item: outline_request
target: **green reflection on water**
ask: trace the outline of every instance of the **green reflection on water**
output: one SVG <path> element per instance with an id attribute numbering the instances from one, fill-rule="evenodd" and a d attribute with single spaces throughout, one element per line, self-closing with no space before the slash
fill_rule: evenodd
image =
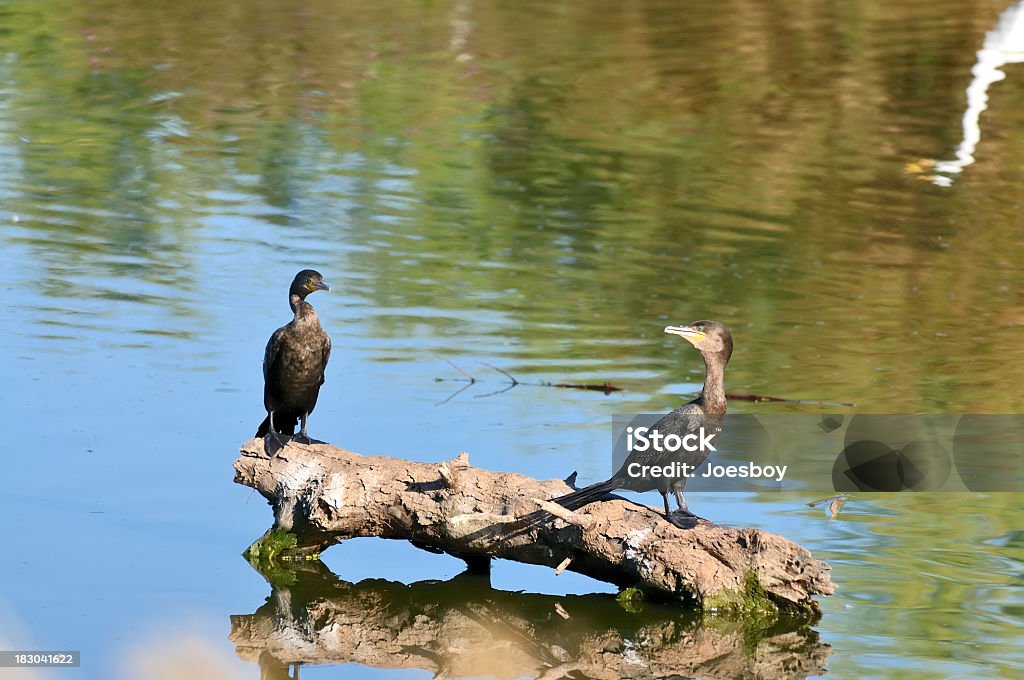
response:
<path id="1" fill-rule="evenodd" d="M 175 8 L 108 3 L 15 3 L 7 17 L 8 74 L 14 85 L 7 108 L 5 155 L 16 157 L 21 169 L 4 207 L 23 218 L 18 237 L 61 264 L 103 262 L 103 274 L 130 276 L 143 269 L 154 283 L 189 283 L 197 213 L 222 211 L 225 194 L 252 205 L 270 225 L 316 224 L 322 236 L 366 249 L 349 261 L 358 292 L 378 307 L 501 311 L 516 328 L 517 358 L 586 357 L 635 362 L 637 337 L 647 340 L 650 367 L 665 370 L 674 362 L 653 345 L 661 321 L 713 316 L 742 329 L 735 381 L 757 390 L 840 398 L 876 409 L 1020 410 L 1020 345 L 1014 341 L 1023 279 L 1013 205 L 1020 167 L 1013 143 L 994 147 L 956 192 L 942 192 L 903 173 L 904 165 L 924 155 L 942 156 L 955 134 L 960 82 L 989 11 L 959 3 L 892 9 L 914 25 L 900 44 L 877 39 L 899 22 L 867 2 L 856 16 L 837 16 L 823 3 L 784 13 L 742 12 L 728 21 L 656 4 L 600 9 L 578 2 L 549 11 L 529 3 L 490 9 L 461 4 L 421 7 L 397 2 L 349 13 L 326 3 L 178 3 Z M 428 322 L 440 336 L 465 333 L 464 325 L 440 317 Z M 400 335 L 407 319 L 381 317 L 373 332 Z M 1008 127 L 1024 115 L 1007 105 L 992 112 Z M 925 111 L 949 111 L 946 124 L 939 127 Z"/>

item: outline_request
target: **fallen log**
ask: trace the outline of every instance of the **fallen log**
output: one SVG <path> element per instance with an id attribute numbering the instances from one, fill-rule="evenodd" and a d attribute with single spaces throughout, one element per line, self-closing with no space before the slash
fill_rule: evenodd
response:
<path id="1" fill-rule="evenodd" d="M 320 443 L 305 445 L 291 442 L 272 457 L 266 455 L 262 439 L 247 441 L 234 465 L 236 482 L 253 488 L 268 500 L 274 511 L 274 526 L 249 548 L 248 557 L 262 562 L 280 557 L 313 556 L 341 540 L 360 536 L 408 540 L 418 547 L 459 557 L 473 569 L 485 569 L 491 557 L 570 570 L 662 599 L 685 603 L 705 611 L 729 611 L 744 615 L 785 612 L 818 613 L 813 596 L 833 593 L 827 565 L 812 558 L 807 550 L 782 537 L 758 529 L 725 527 L 697 518 L 690 529 L 668 523 L 657 509 L 618 498 L 596 503 L 572 512 L 545 500 L 573 490 L 564 482 L 470 467 L 466 453 L 444 463 L 422 463 L 401 459 L 361 455 Z M 523 524 L 519 519 L 536 514 L 538 507 L 553 514 L 549 521 Z"/>
<path id="2" fill-rule="evenodd" d="M 704 617 L 699 613 L 647 603 L 640 612 L 626 612 L 612 596 L 598 594 L 557 596 L 495 590 L 486 577 L 464 573 L 448 581 L 428 581 L 406 584 L 374 579 L 352 584 L 339 579 L 320 562 L 291 562 L 264 574 L 272 588 L 270 598 L 252 614 L 231 616 L 231 639 L 240 658 L 260 665 L 264 678 L 292 678 L 288 667 L 356 663 L 375 669 L 425 669 L 435 677 L 554 678 L 578 677 L 612 679 L 681 676 L 706 678 L 795 679 L 823 675 L 831 651 L 805 619 L 780 618 L 764 626 Z"/>

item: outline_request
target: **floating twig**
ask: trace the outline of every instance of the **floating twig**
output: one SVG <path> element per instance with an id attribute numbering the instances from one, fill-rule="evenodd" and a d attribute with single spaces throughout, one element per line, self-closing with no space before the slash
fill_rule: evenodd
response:
<path id="1" fill-rule="evenodd" d="M 451 366 L 457 371 L 468 378 L 471 385 L 477 381 L 477 379 L 467 372 L 462 369 L 452 361 L 446 358 L 439 355 L 434 355 L 447 363 Z"/>
<path id="2" fill-rule="evenodd" d="M 509 384 L 504 388 L 474 397 L 481 398 L 492 396 L 506 392 L 515 387 L 521 385 L 535 387 L 547 387 L 593 391 L 597 391 L 609 394 L 623 389 L 607 381 L 599 384 L 589 383 L 555 383 L 544 381 L 538 383 L 524 382 L 519 380 L 508 371 L 492 364 L 482 361 L 477 362 L 501 374 L 509 380 Z M 435 355 L 446 362 L 466 378 L 467 385 L 461 388 L 444 400 L 434 405 L 440 405 L 446 403 L 472 385 L 482 381 L 464 370 L 447 358 Z M 453 380 L 444 378 L 436 377 L 434 382 L 444 382 Z"/>
<path id="3" fill-rule="evenodd" d="M 465 384 L 465 385 L 454 392 L 445 399 L 441 401 L 436 403 L 435 406 L 443 405 L 451 400 L 463 392 L 468 389 L 475 383 L 475 378 L 474 380 Z"/>
<path id="4" fill-rule="evenodd" d="M 771 402 L 780 403 L 788 403 L 804 405 L 812 405 L 849 408 L 856 405 L 852 403 L 813 400 L 795 399 L 753 394 L 739 394 L 727 393 L 725 398 L 740 401 L 747 401 L 757 403 Z"/>
<path id="5" fill-rule="evenodd" d="M 490 368 L 502 374 L 508 378 L 514 386 L 520 384 L 518 380 L 505 370 L 483 361 L 477 361 L 481 364 Z"/>
<path id="6" fill-rule="evenodd" d="M 518 382 L 512 382 L 504 388 L 481 395 L 475 395 L 474 398 L 483 398 L 503 393 L 508 391 L 520 384 L 522 384 Z"/>
<path id="7" fill-rule="evenodd" d="M 507 392 L 518 385 L 603 392 L 607 395 L 624 389 L 607 381 L 603 383 L 555 383 L 547 381 L 536 383 L 520 381 L 507 370 L 483 361 L 477 362 L 501 374 L 509 380 L 509 384 L 504 388 L 473 397 L 483 398 Z M 757 403 L 784 403 L 842 408 L 850 408 L 856 406 L 852 403 L 816 400 L 794 399 L 765 395 L 741 393 L 726 393 L 727 399 Z M 472 385 L 482 381 L 464 370 L 447 358 L 435 355 L 446 362 L 466 378 L 467 384 L 436 405 L 445 404 Z M 434 382 L 443 382 L 452 380 L 438 377 Z"/>
<path id="8" fill-rule="evenodd" d="M 623 390 L 609 382 L 601 384 L 594 384 L 556 383 L 544 382 L 539 385 L 542 386 L 567 389 L 573 389 L 595 391 L 599 391 L 607 394 Z"/>
<path id="9" fill-rule="evenodd" d="M 492 369 L 500 373 L 509 379 L 510 382 L 508 386 L 502 389 L 481 395 L 477 395 L 473 398 L 482 398 L 492 396 L 506 392 L 510 390 L 521 383 L 513 376 L 505 370 L 483 361 L 479 361 L 477 362 Z"/>

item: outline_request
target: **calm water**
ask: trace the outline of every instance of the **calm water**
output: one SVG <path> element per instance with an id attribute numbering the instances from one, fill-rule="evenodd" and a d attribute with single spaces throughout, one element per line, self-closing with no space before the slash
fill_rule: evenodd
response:
<path id="1" fill-rule="evenodd" d="M 1001 83 L 978 76 L 1013 60 L 1013 7 L 1004 0 L 805 2 L 338 3 L 249 0 L 162 3 L 15 0 L 0 3 L 0 377 L 8 443 L 0 508 L 0 648 L 82 649 L 81 670 L 0 671 L 9 678 L 258 678 L 261 671 L 237 628 L 252 617 L 280 624 L 269 584 L 238 555 L 272 520 L 263 499 L 232 483 L 231 460 L 262 418 L 260 360 L 268 333 L 289 318 L 285 289 L 295 271 L 309 265 L 323 271 L 334 292 L 312 299 L 334 341 L 334 354 L 311 430 L 316 437 L 362 452 L 441 461 L 466 450 L 475 465 L 536 475 L 596 479 L 608 473 L 608 426 L 613 413 L 668 410 L 700 389 L 700 359 L 660 330 L 666 324 L 713 317 L 732 327 L 737 345 L 728 380 L 730 391 L 854 402 L 860 412 L 1016 413 L 1024 410 L 1024 212 L 1024 65 L 1007 64 Z M 795 495 L 693 494 L 690 507 L 717 521 L 781 532 L 830 562 L 839 589 L 812 630 L 797 633 L 833 677 L 1020 677 L 1024 672 L 1024 511 L 1016 494 L 858 495 L 832 520 Z M 355 603 L 385 602 L 409 612 L 465 612 L 486 601 L 494 619 L 530 621 L 559 602 L 575 613 L 573 629 L 542 633 L 587 650 L 606 634 L 662 651 L 660 673 L 709 673 L 672 665 L 672 654 L 696 639 L 739 648 L 727 632 L 655 609 L 633 619 L 604 600 L 549 597 L 611 591 L 604 583 L 511 564 L 497 564 L 491 591 L 447 585 L 461 563 L 402 545 L 360 540 L 331 549 L 303 595 L 359 588 Z M 384 651 L 366 665 L 303 667 L 302 677 L 431 677 Z M 505 379 L 483 361 L 529 382 L 612 382 L 626 389 L 611 396 L 522 385 L 499 395 Z M 481 659 L 478 673 L 532 676 L 537 669 L 512 656 L 500 670 Z M 813 407 L 738 404 L 737 413 L 813 412 Z M 342 616 L 372 619 L 370 605 L 333 601 Z M 445 359 L 482 380 L 449 400 L 463 377 Z M 371 577 L 418 585 L 396 597 L 394 583 L 359 583 Z"/>

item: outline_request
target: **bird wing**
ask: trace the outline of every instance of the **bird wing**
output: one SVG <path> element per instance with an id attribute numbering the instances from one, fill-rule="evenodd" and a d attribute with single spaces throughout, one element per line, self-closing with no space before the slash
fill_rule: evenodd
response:
<path id="1" fill-rule="evenodd" d="M 665 433 L 673 433 L 681 435 L 697 430 L 702 423 L 703 413 L 699 406 L 693 401 L 671 411 L 656 422 L 652 429 Z"/>
<path id="2" fill-rule="evenodd" d="M 324 341 L 322 351 L 322 356 L 321 371 L 320 384 L 323 384 L 325 380 L 325 375 L 327 363 L 328 363 L 331 351 L 331 338 L 324 332 Z"/>
<path id="3" fill-rule="evenodd" d="M 286 327 L 281 327 L 274 332 L 266 345 L 263 363 L 263 372 L 265 383 L 268 381 L 273 369 L 275 363 L 279 356 Z"/>

